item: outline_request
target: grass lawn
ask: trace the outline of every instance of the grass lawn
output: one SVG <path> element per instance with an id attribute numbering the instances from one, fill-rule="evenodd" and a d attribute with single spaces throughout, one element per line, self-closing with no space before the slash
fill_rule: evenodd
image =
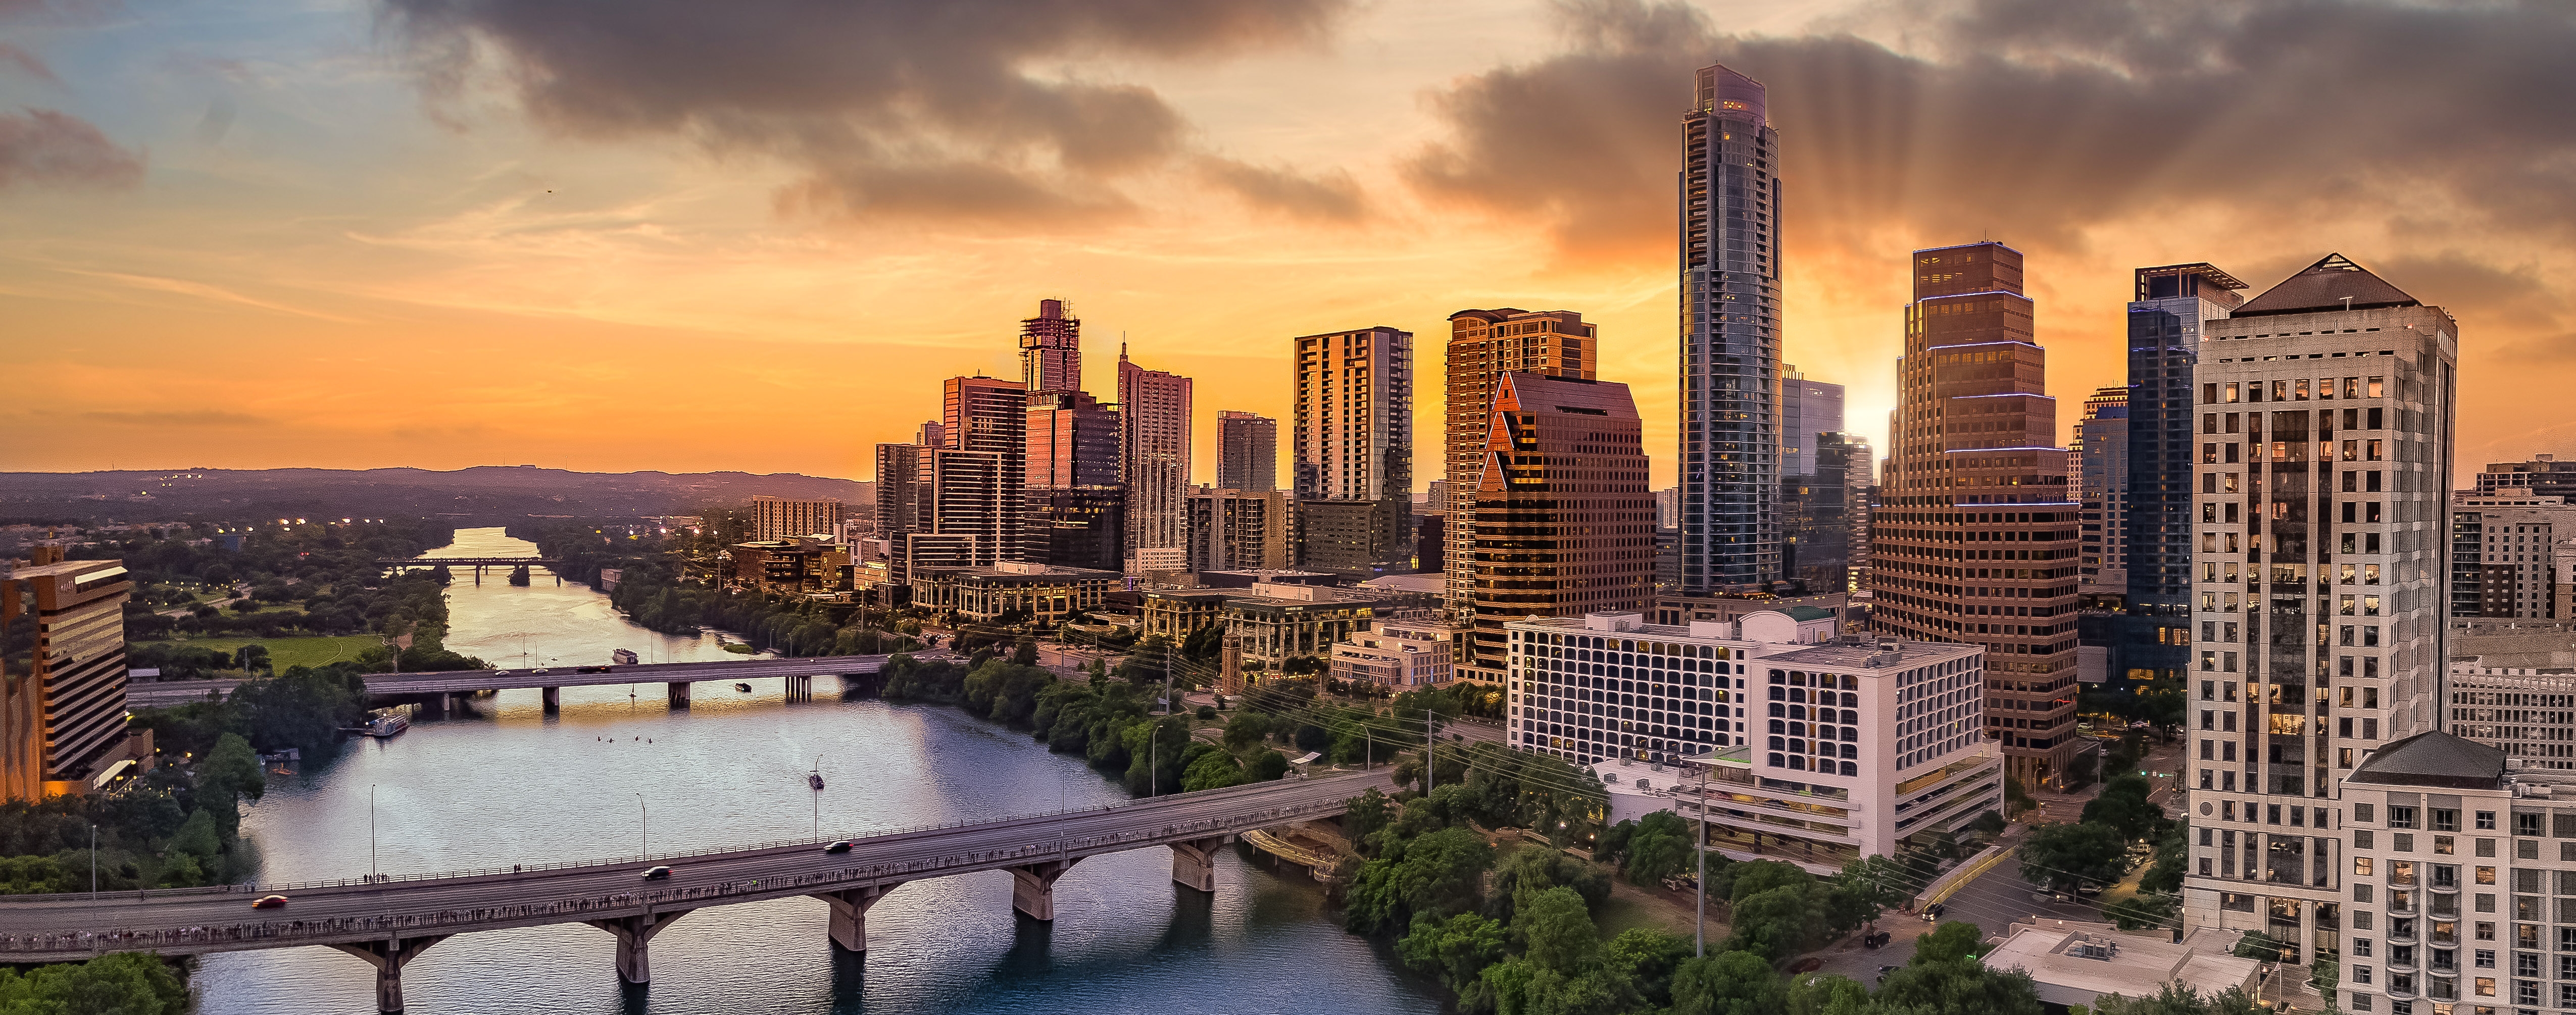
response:
<path id="1" fill-rule="evenodd" d="M 338 661 L 355 660 L 361 651 L 382 644 L 378 636 L 370 635 L 287 637 L 269 639 L 217 637 L 164 643 L 232 652 L 245 645 L 257 643 L 266 647 L 273 665 L 280 673 L 294 665 L 317 666 Z"/>

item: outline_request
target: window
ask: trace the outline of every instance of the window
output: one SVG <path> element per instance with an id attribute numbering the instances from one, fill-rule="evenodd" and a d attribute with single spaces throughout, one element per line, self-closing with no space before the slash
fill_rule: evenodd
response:
<path id="1" fill-rule="evenodd" d="M 2417 816 L 2418 808 L 2411 806 L 2390 805 L 2388 809 L 2387 827 L 2394 829 L 2417 829 Z"/>

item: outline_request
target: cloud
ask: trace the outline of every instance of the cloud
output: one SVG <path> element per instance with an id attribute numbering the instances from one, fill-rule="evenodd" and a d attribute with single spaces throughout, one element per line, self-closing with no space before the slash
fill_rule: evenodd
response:
<path id="1" fill-rule="evenodd" d="M 568 137 L 686 137 L 718 153 L 781 158 L 804 174 L 778 196 L 782 208 L 876 218 L 1009 219 L 1030 228 L 1124 214 L 1134 207 L 1117 186 L 1141 173 L 1170 167 L 1191 145 L 1184 117 L 1148 88 L 1083 79 L 1060 68 L 1122 60 L 1199 60 L 1320 40 L 1348 0 L 956 0 L 753 0 L 715 5 L 692 0 L 638 0 L 604 7 L 574 0 L 383 0 L 386 19 L 436 96 L 459 96 L 469 84 L 496 74 L 534 120 Z"/>
<path id="2" fill-rule="evenodd" d="M 27 108 L 17 113 L 0 113 L 0 191 L 22 186 L 109 189 L 128 189 L 140 185 L 144 174 L 143 154 L 119 147 L 88 121 L 52 110 Z"/>
<path id="3" fill-rule="evenodd" d="M 1279 212 L 1296 219 L 1314 222 L 1352 223 L 1365 217 L 1369 208 L 1357 183 L 1345 172 L 1337 171 L 1313 178 L 1283 168 L 1259 166 L 1228 159 L 1206 156 L 1199 161 L 1200 171 L 1207 179 L 1259 209 Z"/>
<path id="4" fill-rule="evenodd" d="M 151 412 L 95 411 L 81 413 L 83 418 L 91 422 L 115 425 L 153 427 L 240 427 L 269 425 L 270 420 L 247 414 L 216 410 Z"/>
<path id="5" fill-rule="evenodd" d="M 1788 247 L 1858 249 L 1889 235 L 2006 236 L 2022 246 L 2080 248 L 2087 228 L 2152 210 L 2258 209 L 2277 222 L 2383 216 L 2394 231 L 2423 237 L 2482 230 L 2562 244 L 2576 232 L 2576 76 L 2576 19 L 2547 4 L 2431 5 L 2310 0 L 2171 0 L 2157 4 L 1990 0 L 1878 7 L 1852 23 L 1897 25 L 1905 52 L 1853 34 L 1729 36 L 1680 3 L 1591 0 L 1560 5 L 1561 52 L 1470 77 L 1427 97 L 1447 132 L 1405 163 L 1410 184 L 1429 199 L 1538 221 L 1552 231 L 1562 259 L 1640 266 L 1673 257 L 1673 179 L 1694 67 L 1721 62 L 1764 82 L 1782 141 Z"/>

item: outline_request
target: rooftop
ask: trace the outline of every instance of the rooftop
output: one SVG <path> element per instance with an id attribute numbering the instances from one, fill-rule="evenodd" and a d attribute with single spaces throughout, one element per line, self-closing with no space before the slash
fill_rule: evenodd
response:
<path id="1" fill-rule="evenodd" d="M 2263 963 L 2229 954 L 2241 932 L 2206 928 L 2195 930 L 2180 944 L 2163 932 L 2122 932 L 2109 924 L 2051 920 L 2044 924 L 2015 924 L 2011 934 L 1982 960 L 1990 969 L 2022 969 L 2033 977 L 2041 1000 L 2049 1005 L 2093 1005 L 2100 996 L 2111 993 L 2134 999 L 2155 997 L 2166 983 L 2178 983 L 2208 997 L 2232 987 L 2252 988 Z"/>
<path id="2" fill-rule="evenodd" d="M 2314 312 L 2420 306 L 2417 300 L 2336 252 L 2331 254 L 2232 311 L 2232 318 Z"/>
<path id="3" fill-rule="evenodd" d="M 2349 783 L 2493 790 L 2503 783 L 2506 755 L 2502 750 L 2437 730 L 2418 734 L 2394 742 L 2373 752 L 2345 781 Z"/>

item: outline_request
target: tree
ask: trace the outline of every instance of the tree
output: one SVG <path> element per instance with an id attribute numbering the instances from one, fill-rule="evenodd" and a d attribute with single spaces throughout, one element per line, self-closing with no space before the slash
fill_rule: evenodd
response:
<path id="1" fill-rule="evenodd" d="M 2024 840 L 2019 852 L 2023 877 L 2031 883 L 2067 889 L 2082 881 L 2105 885 L 2117 882 L 2124 872 L 2126 841 L 2111 825 L 2088 822 L 2037 826 Z"/>
<path id="2" fill-rule="evenodd" d="M 2084 807 L 2079 820 L 2085 823 L 2101 822 L 2116 830 L 2125 839 L 2149 838 L 2159 832 L 2167 819 L 2162 807 L 2147 800 L 2153 788 L 2149 780 L 2133 774 L 2123 774 L 2112 777 L 2098 796 Z"/>
<path id="3" fill-rule="evenodd" d="M 1650 928 L 1636 927 L 1622 932 L 1604 946 L 1604 960 L 1613 970 L 1620 972 L 1648 1003 L 1659 1008 L 1671 1005 L 1672 979 L 1681 963 L 1693 957 L 1692 939 Z"/>
<path id="4" fill-rule="evenodd" d="M 1639 819 L 1625 844 L 1624 870 L 1632 883 L 1649 886 L 1686 871 L 1694 857 L 1695 829 L 1691 822 L 1670 811 L 1654 811 Z"/>
<path id="5" fill-rule="evenodd" d="M 80 963 L 40 966 L 27 971 L 0 970 L 0 1011 L 61 1013 L 65 1015 L 178 1015 L 188 1009 L 189 998 L 186 986 L 157 956 L 147 953 L 117 953 Z"/>
<path id="6" fill-rule="evenodd" d="M 1947 962 L 1961 961 L 1973 957 L 1984 937 L 1979 925 L 1963 921 L 1948 921 L 1938 925 L 1934 931 L 1918 939 L 1912 963 Z"/>
<path id="7" fill-rule="evenodd" d="M 1543 968 L 1568 976 L 1584 971 L 1600 957 L 1601 941 L 1583 898 L 1571 889 L 1562 886 L 1522 894 L 1511 926 L 1525 937 L 1527 958 Z"/>
<path id="8" fill-rule="evenodd" d="M 1014 665 L 1023 666 L 1036 666 L 1039 660 L 1037 643 L 1032 639 L 1020 639 L 1015 646 L 1011 660 Z"/>
<path id="9" fill-rule="evenodd" d="M 1429 914 L 1438 920 L 1475 909 L 1481 900 L 1482 876 L 1492 860 L 1492 851 L 1483 838 L 1470 830 L 1445 828 L 1406 840 L 1389 836 L 1381 856 L 1366 862 L 1349 890 L 1345 924 L 1355 932 L 1374 933 L 1409 924 L 1415 914 Z"/>
<path id="10" fill-rule="evenodd" d="M 1508 937 L 1503 923 L 1472 913 L 1460 913 L 1443 922 L 1424 914 L 1415 915 L 1410 932 L 1396 943 L 1396 951 L 1408 966 L 1421 973 L 1439 976 L 1455 993 L 1476 982 L 1485 968 L 1505 957 Z"/>
<path id="11" fill-rule="evenodd" d="M 1787 996 L 1780 977 L 1763 957 L 1742 951 L 1727 951 L 1714 955 L 1687 959 L 1678 964 L 1672 980 L 1673 1015 L 1776 1015 L 1786 1009 Z"/>
<path id="12" fill-rule="evenodd" d="M 2191 988 L 2168 982 L 2155 996 L 2131 998 L 2116 994 L 2100 996 L 2092 1006 L 2096 1015 L 2252 1015 L 2263 1010 L 2242 988 L 2232 988 L 2207 997 L 2201 996 Z"/>

